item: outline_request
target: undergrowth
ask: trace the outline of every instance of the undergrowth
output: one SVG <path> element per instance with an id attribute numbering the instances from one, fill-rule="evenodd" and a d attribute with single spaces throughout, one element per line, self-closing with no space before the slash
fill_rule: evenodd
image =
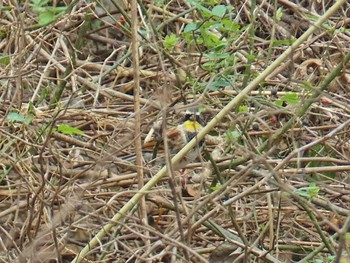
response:
<path id="1" fill-rule="evenodd" d="M 138 1 L 138 36 L 132 35 L 129 1 L 5 1 L 1 2 L 0 49 L 1 120 L 0 203 L 0 262 L 313 262 L 349 262 L 350 248 L 349 113 L 349 3 L 345 1 L 219 1 L 215 0 L 159 1 Z M 205 123 L 216 120 L 214 128 L 205 130 L 205 146 L 199 159 L 178 171 L 168 171 L 158 177 L 164 162 L 154 164 L 148 159 L 155 152 L 153 147 L 142 149 L 144 184 L 154 181 L 146 191 L 139 191 L 137 178 L 138 166 L 130 157 L 136 154 L 135 140 L 139 135 L 144 143 L 160 122 L 167 129 L 177 125 L 186 109 L 200 110 Z M 135 96 L 133 55 L 131 44 L 136 38 L 139 46 L 140 99 Z M 338 5 L 337 9 L 300 44 L 295 45 L 322 17 L 333 5 Z M 145 197 L 146 215 L 140 212 L 141 202 L 130 202 L 136 196 Z M 135 99 L 141 103 L 140 111 L 134 112 Z M 169 155 L 161 145 L 157 156 Z M 141 114 L 141 123 L 135 121 L 135 114 Z M 137 126 L 141 128 L 141 134 L 134 134 Z M 275 62 L 286 54 L 284 61 Z"/>

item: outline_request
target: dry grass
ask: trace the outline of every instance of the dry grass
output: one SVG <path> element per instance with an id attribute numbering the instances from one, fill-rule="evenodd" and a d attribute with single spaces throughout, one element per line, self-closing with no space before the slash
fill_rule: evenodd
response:
<path id="1" fill-rule="evenodd" d="M 320 28 L 243 101 L 241 107 L 227 115 L 206 138 L 206 155 L 186 169 L 185 174 L 175 173 L 175 180 L 164 179 L 148 192 L 146 198 L 148 225 L 135 209 L 115 225 L 82 262 L 207 262 L 242 262 L 296 262 L 307 259 L 330 263 L 333 257 L 345 260 L 350 252 L 349 238 L 345 235 L 350 229 L 350 162 L 349 95 L 350 69 L 349 65 L 309 103 L 311 95 L 317 93 L 332 71 L 350 51 L 349 40 L 350 12 L 346 3 Z M 103 8 L 97 11 L 95 3 L 78 1 L 53 22 L 45 26 L 38 26 L 38 14 L 29 2 L 23 5 L 10 0 L 1 2 L 0 55 L 1 112 L 0 253 L 0 262 L 70 262 L 138 190 L 136 163 L 125 161 L 124 157 L 135 153 L 135 124 L 130 24 L 109 1 L 102 1 Z M 288 46 L 272 40 L 283 40 L 303 34 L 335 1 L 301 1 L 297 4 L 285 0 L 273 1 L 258 1 L 254 14 L 251 1 L 232 1 L 232 18 L 244 29 L 234 38 L 227 40 L 225 51 L 235 58 L 233 64 L 220 65 L 209 71 L 204 64 L 211 60 L 203 54 L 209 51 L 200 43 L 186 44 L 181 34 L 186 24 L 205 20 L 198 11 L 188 11 L 191 7 L 187 1 L 175 1 L 163 6 L 159 2 L 141 1 L 148 15 L 143 13 L 139 27 L 145 38 L 140 38 L 141 129 L 143 141 L 155 122 L 167 115 L 168 126 L 176 125 L 183 109 L 190 107 L 200 107 L 206 120 L 211 120 L 234 96 L 286 50 Z M 163 50 L 164 37 L 174 32 L 180 39 L 174 50 Z M 214 82 L 231 70 L 229 81 L 233 86 L 213 88 Z M 70 135 L 57 130 L 62 123 L 77 128 L 84 133 Z M 144 163 L 144 183 L 160 169 Z M 281 98 L 289 101 L 284 108 L 275 104 Z M 298 96 L 295 105 L 288 96 L 291 91 Z M 283 12 L 281 19 L 273 19 L 280 7 Z M 29 118 L 28 124 L 20 117 Z M 57 1 L 60 6 L 66 1 Z"/>

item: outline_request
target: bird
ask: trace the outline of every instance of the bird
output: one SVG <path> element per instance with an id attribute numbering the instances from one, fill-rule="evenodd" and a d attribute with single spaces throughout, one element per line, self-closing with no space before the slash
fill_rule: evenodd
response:
<path id="1" fill-rule="evenodd" d="M 164 143 L 163 139 L 166 138 L 169 152 L 171 158 L 175 155 L 202 130 L 204 126 L 204 122 L 201 115 L 198 111 L 187 110 L 182 118 L 177 125 L 166 129 L 163 129 L 162 125 L 162 121 L 157 122 L 156 121 L 144 140 L 143 145 L 143 156 L 145 161 L 148 165 L 155 166 L 164 165 L 165 163 Z M 188 164 L 195 161 L 199 157 L 204 144 L 204 138 L 203 140 L 198 141 L 196 146 L 187 153 L 173 168 L 175 171 L 185 167 Z M 134 160 L 135 155 L 129 156 L 123 159 L 129 161 Z M 165 136 L 163 136 L 163 130 L 165 131 Z M 149 151 L 153 149 L 152 153 Z"/>

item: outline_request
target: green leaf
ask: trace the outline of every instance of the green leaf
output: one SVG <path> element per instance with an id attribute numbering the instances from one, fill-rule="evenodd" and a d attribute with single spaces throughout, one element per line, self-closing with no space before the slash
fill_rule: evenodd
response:
<path id="1" fill-rule="evenodd" d="M 238 109 L 239 112 L 248 112 L 248 108 L 249 110 L 248 106 L 244 105 L 240 105 Z"/>
<path id="2" fill-rule="evenodd" d="M 317 186 L 316 185 L 315 183 L 311 183 L 308 189 L 309 193 L 311 197 L 312 198 L 317 196 L 320 190 L 321 189 Z"/>
<path id="3" fill-rule="evenodd" d="M 56 7 L 51 6 L 47 7 L 49 10 L 51 12 L 55 14 L 63 13 L 68 10 L 67 6 L 60 6 Z"/>
<path id="4" fill-rule="evenodd" d="M 229 86 L 232 84 L 227 80 L 223 79 L 219 79 L 216 81 L 214 81 L 210 83 L 210 85 L 209 90 L 213 91 L 217 91 L 220 88 Z M 203 82 L 198 84 L 201 88 L 204 88 L 208 86 L 209 82 Z M 214 62 L 213 64 L 215 64 Z"/>
<path id="5" fill-rule="evenodd" d="M 5 30 L 1 30 L 0 28 L 0 38 L 5 38 L 7 36 L 7 32 Z"/>
<path id="6" fill-rule="evenodd" d="M 235 130 L 231 131 L 227 131 L 226 134 L 226 136 L 225 137 L 226 141 L 230 142 L 234 142 L 237 141 L 238 138 L 240 138 L 240 134 L 239 131 Z"/>
<path id="7" fill-rule="evenodd" d="M 299 96 L 298 94 L 293 92 L 294 93 L 288 93 L 283 96 L 282 99 L 288 103 L 289 104 L 297 104 L 299 101 Z"/>
<path id="8" fill-rule="evenodd" d="M 39 6 L 40 7 L 44 4 L 40 3 L 42 1 L 40 0 L 32 0 L 34 11 L 38 11 L 36 10 Z"/>
<path id="9" fill-rule="evenodd" d="M 240 24 L 229 19 L 223 19 L 222 21 L 221 19 L 221 24 L 223 27 L 224 31 L 229 32 L 232 34 L 234 32 L 238 32 L 240 28 Z"/>
<path id="10" fill-rule="evenodd" d="M 206 17 L 210 17 L 211 15 L 211 11 L 207 8 L 200 4 L 197 4 L 196 6 L 199 11 L 201 11 L 201 14 Z"/>
<path id="11" fill-rule="evenodd" d="M 40 26 L 44 26 L 49 24 L 53 22 L 58 16 L 62 14 L 68 10 L 68 6 L 53 6 L 49 5 L 50 2 L 50 5 L 52 1 L 48 0 L 32 0 L 32 5 L 33 9 L 37 14 L 38 12 L 38 25 Z"/>
<path id="12" fill-rule="evenodd" d="M 55 20 L 55 16 L 53 12 L 49 11 L 45 11 L 47 12 L 43 12 L 39 14 L 39 20 L 38 24 L 41 26 L 47 25 L 54 21 Z"/>
<path id="13" fill-rule="evenodd" d="M 170 49 L 174 48 L 177 43 L 178 40 L 175 34 L 170 34 L 172 35 L 167 35 L 164 40 L 163 44 L 165 48 Z"/>
<path id="14" fill-rule="evenodd" d="M 207 53 L 209 54 L 204 54 L 203 56 L 208 58 L 211 59 L 224 59 L 230 56 L 230 54 L 228 53 L 218 54 L 220 53 Z"/>
<path id="15" fill-rule="evenodd" d="M 219 5 L 215 6 L 212 10 L 212 15 L 221 18 L 225 15 L 227 9 L 225 5 Z"/>
<path id="16" fill-rule="evenodd" d="M 275 14 L 276 18 L 276 20 L 279 21 L 281 21 L 281 19 L 283 15 L 283 13 L 282 8 L 278 8 L 276 12 L 276 16 Z"/>
<path id="17" fill-rule="evenodd" d="M 255 59 L 256 57 L 256 56 L 252 54 L 248 54 L 247 53 L 246 58 L 251 61 Z"/>
<path id="18" fill-rule="evenodd" d="M 33 119 L 33 116 L 29 116 L 25 117 L 25 116 L 16 112 L 12 112 L 8 114 L 6 118 L 8 118 L 6 119 L 13 122 L 17 122 L 22 123 L 26 125 L 29 125 Z"/>
<path id="19" fill-rule="evenodd" d="M 221 0 L 210 0 L 205 3 L 208 4 L 210 6 L 214 6 L 221 2 Z"/>
<path id="20" fill-rule="evenodd" d="M 211 191 L 216 191 L 221 189 L 222 187 L 223 186 L 219 183 L 217 184 L 216 185 L 211 187 Z"/>
<path id="21" fill-rule="evenodd" d="M 336 256 L 334 255 L 328 255 L 327 258 L 329 261 L 330 262 L 334 262 L 336 258 Z M 348 233 L 347 232 L 347 234 L 348 234 Z"/>
<path id="22" fill-rule="evenodd" d="M 189 33 L 189 32 L 197 30 L 197 23 L 193 23 L 186 25 L 184 29 L 184 33 Z"/>
<path id="23" fill-rule="evenodd" d="M 47 2 L 49 1 L 33 0 L 32 0 L 33 6 L 33 10 L 36 12 L 40 13 L 44 8 L 44 6 L 47 6 Z"/>
<path id="24" fill-rule="evenodd" d="M 217 65 L 217 63 L 212 61 L 208 61 L 210 62 L 207 62 L 203 64 L 202 63 L 203 68 L 207 69 L 205 70 L 209 70 L 209 71 Z"/>
<path id="25" fill-rule="evenodd" d="M 315 183 L 311 183 L 308 187 L 302 187 L 296 190 L 296 193 L 303 197 L 308 198 L 306 199 L 311 199 L 315 197 L 317 197 L 318 193 L 319 193 L 320 189 Z"/>
<path id="26" fill-rule="evenodd" d="M 79 129 L 66 124 L 62 124 L 58 126 L 57 130 L 63 133 L 68 135 L 72 135 L 74 134 L 81 135 L 85 133 Z"/>
<path id="27" fill-rule="evenodd" d="M 14 121 L 23 122 L 25 121 L 25 117 L 23 115 L 16 112 L 10 112 L 7 116 L 7 120 Z"/>
<path id="28" fill-rule="evenodd" d="M 200 31 L 202 35 L 205 45 L 210 48 L 213 47 L 215 47 L 222 44 L 223 43 L 218 36 L 217 36 L 213 33 L 208 32 L 207 30 L 201 29 Z"/>
<path id="29" fill-rule="evenodd" d="M 24 121 L 25 126 L 26 125 L 29 125 L 33 119 L 33 117 L 31 116 L 27 116 Z"/>
<path id="30" fill-rule="evenodd" d="M 224 79 L 220 79 L 216 81 L 214 81 L 212 82 L 212 86 L 217 88 L 222 87 L 226 87 L 231 85 L 232 84 L 228 81 Z"/>
<path id="31" fill-rule="evenodd" d="M 291 92 L 286 94 L 280 99 L 275 102 L 277 104 L 275 105 L 282 106 L 284 101 L 285 102 L 288 104 L 293 105 L 294 105 L 298 103 L 299 101 L 299 95 L 297 93 Z"/>
<path id="32" fill-rule="evenodd" d="M 10 57 L 8 56 L 0 56 L 0 64 L 7 65 L 11 64 L 10 63 Z"/>

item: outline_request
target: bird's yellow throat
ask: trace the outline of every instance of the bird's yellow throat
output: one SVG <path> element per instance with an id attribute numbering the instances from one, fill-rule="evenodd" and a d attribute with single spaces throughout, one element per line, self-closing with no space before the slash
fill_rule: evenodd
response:
<path id="1" fill-rule="evenodd" d="M 188 120 L 183 123 L 183 128 L 184 126 L 185 131 L 193 133 L 197 133 L 202 127 L 201 124 L 196 121 L 195 121 Z"/>

